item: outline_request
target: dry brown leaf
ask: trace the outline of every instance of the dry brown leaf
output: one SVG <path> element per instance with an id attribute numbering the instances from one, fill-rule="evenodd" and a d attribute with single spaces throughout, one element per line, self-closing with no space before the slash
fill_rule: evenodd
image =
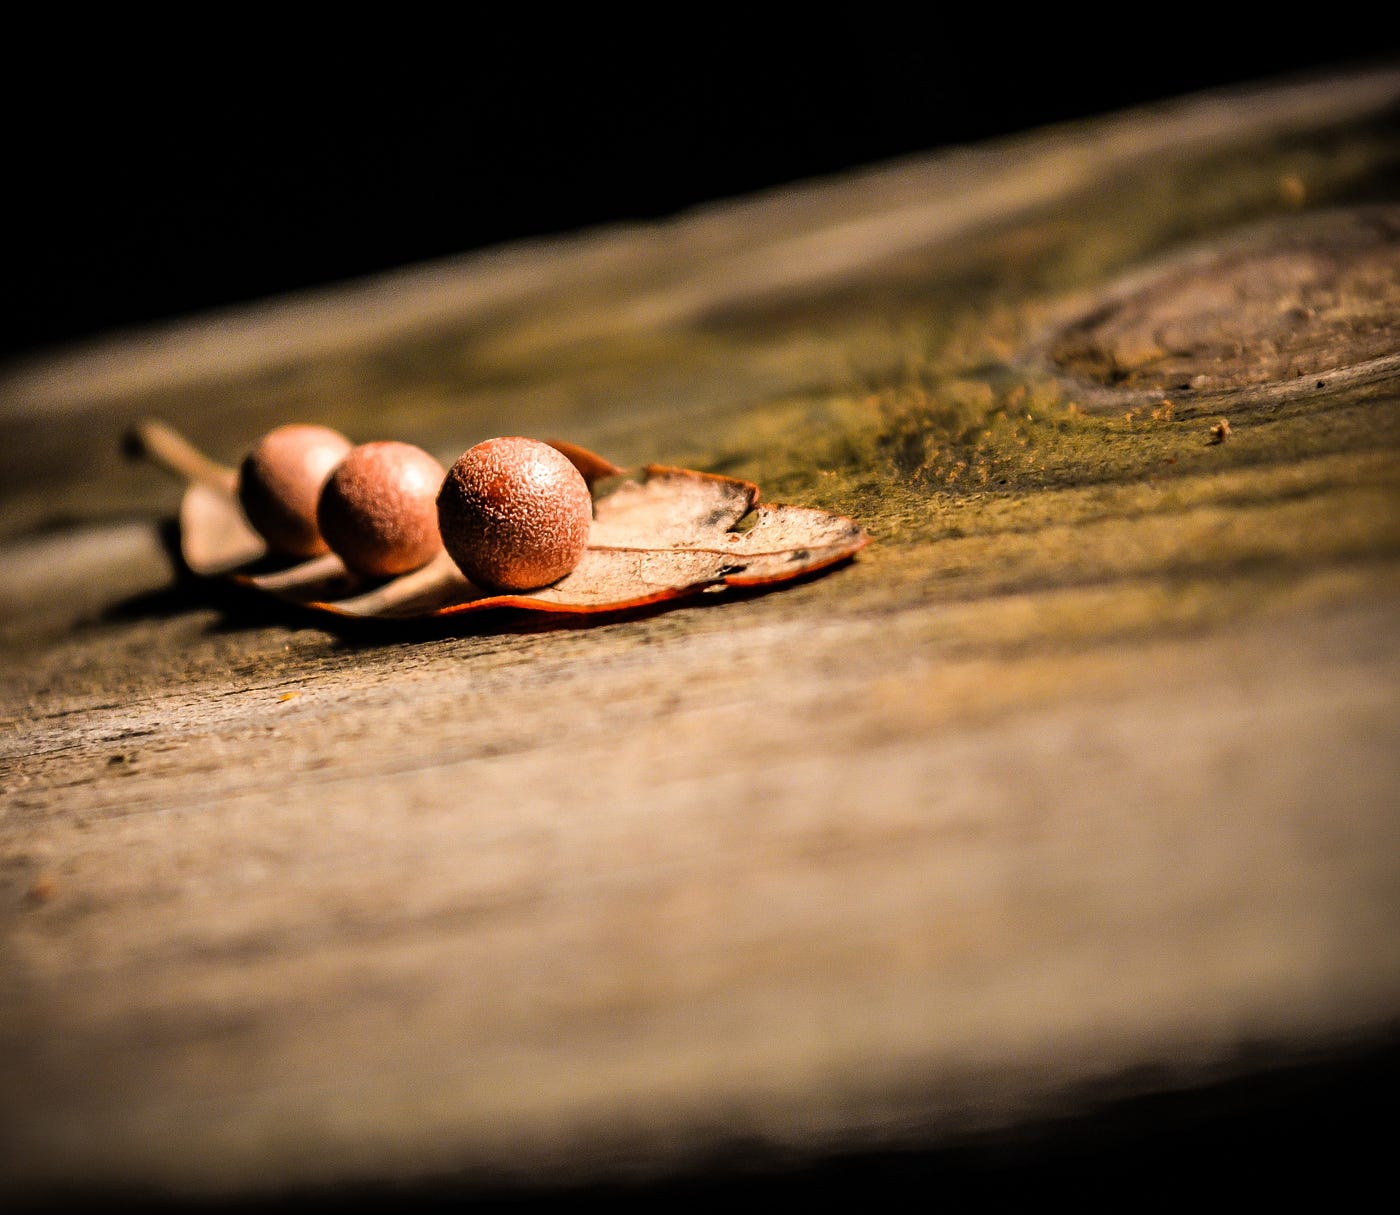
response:
<path id="1" fill-rule="evenodd" d="M 685 469 L 648 467 L 639 479 L 617 480 L 625 471 L 586 449 L 562 442 L 553 444 L 577 465 L 592 489 L 602 480 L 613 483 L 596 497 L 589 546 L 576 569 L 553 585 L 525 593 L 499 594 L 470 584 L 445 552 L 420 570 L 383 582 L 369 582 L 349 572 L 334 554 L 284 566 L 272 565 L 266 545 L 244 518 L 233 489 L 234 474 L 205 457 L 161 422 L 146 422 L 132 434 L 137 450 L 187 483 L 179 518 L 181 556 L 190 570 L 200 576 L 230 580 L 302 607 L 343 616 L 398 620 L 437 617 L 501 607 L 564 613 L 592 613 L 625 610 L 727 587 L 771 587 L 846 561 L 867 544 L 870 537 L 852 520 L 820 510 L 759 503 L 759 487 L 749 482 Z"/>

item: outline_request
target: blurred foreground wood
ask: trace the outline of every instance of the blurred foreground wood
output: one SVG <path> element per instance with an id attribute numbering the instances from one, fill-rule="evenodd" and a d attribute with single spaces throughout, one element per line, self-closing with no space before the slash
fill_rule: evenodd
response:
<path id="1" fill-rule="evenodd" d="M 553 1194 L 600 1180 L 672 1180 L 756 1159 L 802 1168 L 860 1151 L 923 1150 L 1157 1094 L 1392 1044 L 1400 1011 L 1400 319 L 1400 70 L 1382 66 L 1319 81 L 1277 82 L 896 164 L 638 227 L 502 250 L 13 367 L 0 393 L 0 1198 L 261 1196 L 390 1182 Z M 578 622 L 505 614 L 429 628 L 335 626 L 180 576 L 165 547 L 178 488 L 120 452 L 123 431 L 146 415 L 164 416 L 229 464 L 268 426 L 297 418 L 420 443 L 446 461 L 493 433 L 566 438 L 629 466 L 662 461 L 756 480 L 767 498 L 848 513 L 876 538 L 853 564 L 785 590 Z"/>

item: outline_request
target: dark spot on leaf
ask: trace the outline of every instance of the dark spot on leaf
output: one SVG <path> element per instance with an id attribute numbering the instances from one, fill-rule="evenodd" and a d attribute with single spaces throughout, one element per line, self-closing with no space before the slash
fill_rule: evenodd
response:
<path id="1" fill-rule="evenodd" d="M 37 877 L 26 892 L 25 899 L 30 905 L 41 905 L 52 900 L 58 892 L 58 882 L 51 874 L 44 874 Z"/>

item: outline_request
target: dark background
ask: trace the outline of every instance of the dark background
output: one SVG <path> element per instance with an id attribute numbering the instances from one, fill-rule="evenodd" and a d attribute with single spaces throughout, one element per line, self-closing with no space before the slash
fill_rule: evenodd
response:
<path id="1" fill-rule="evenodd" d="M 909 28 L 876 12 L 862 26 L 758 34 L 739 23 L 697 22 L 694 10 L 667 10 L 672 26 L 568 29 L 527 15 L 512 29 L 362 30 L 353 48 L 301 34 L 293 46 L 279 29 L 87 30 L 81 54 L 46 36 L 11 48 L 16 70 L 7 81 L 11 317 L 0 350 L 6 360 L 116 329 L 345 279 L 508 241 L 604 223 L 663 217 L 696 204 L 946 145 L 980 140 L 1209 88 L 1368 63 L 1389 52 L 1374 36 L 1353 30 L 1249 31 L 1226 39 L 1196 26 L 1129 36 L 1128 29 L 1036 30 L 1007 18 L 963 18 L 960 37 Z"/>

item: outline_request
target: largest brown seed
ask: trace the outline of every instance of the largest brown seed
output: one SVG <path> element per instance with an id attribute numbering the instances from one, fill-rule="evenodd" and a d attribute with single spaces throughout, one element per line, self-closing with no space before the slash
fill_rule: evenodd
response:
<path id="1" fill-rule="evenodd" d="M 483 588 L 501 591 L 522 591 L 547 586 L 574 570 L 587 548 L 592 517 L 592 503 L 587 483 L 573 463 L 558 450 L 540 441 L 521 437 L 500 437 L 480 443 L 463 454 L 449 470 L 438 495 L 438 520 L 444 546 L 467 578 Z"/>

